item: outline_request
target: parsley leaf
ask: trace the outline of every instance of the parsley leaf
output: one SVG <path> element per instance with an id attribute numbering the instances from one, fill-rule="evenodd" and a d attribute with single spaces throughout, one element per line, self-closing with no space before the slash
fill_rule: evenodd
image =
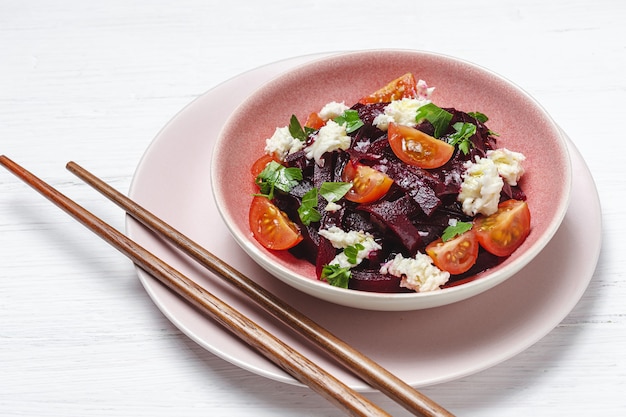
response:
<path id="1" fill-rule="evenodd" d="M 472 117 L 481 123 L 485 123 L 489 120 L 488 117 L 484 114 L 480 112 L 471 112 L 467 114 Z"/>
<path id="2" fill-rule="evenodd" d="M 358 262 L 357 258 L 358 252 L 366 248 L 362 244 L 358 243 L 354 245 L 349 246 L 344 249 L 344 255 L 345 253 L 347 259 L 351 264 L 356 265 Z"/>
<path id="3" fill-rule="evenodd" d="M 318 195 L 320 195 L 326 199 L 329 203 L 337 201 L 343 197 L 348 192 L 352 186 L 352 183 L 338 182 L 324 182 L 320 187 L 320 191 L 318 192 L 317 188 L 313 188 L 303 195 L 301 204 L 298 210 L 299 216 L 302 222 L 307 226 L 314 222 L 318 222 L 321 218 L 321 214 L 317 208 L 319 203 Z"/>
<path id="4" fill-rule="evenodd" d="M 345 110 L 343 114 L 333 119 L 337 124 L 341 125 L 345 123 L 346 125 L 346 133 L 351 133 L 355 131 L 364 125 L 364 122 L 360 118 L 358 112 L 355 110 L 349 109 Z"/>
<path id="5" fill-rule="evenodd" d="M 427 119 L 434 127 L 434 137 L 438 138 L 445 133 L 452 118 L 452 114 L 446 111 L 432 103 L 429 103 L 418 108 L 415 120 L 418 124 Z"/>
<path id="6" fill-rule="evenodd" d="M 489 120 L 487 116 L 485 114 L 478 112 L 471 112 L 467 114 L 474 118 L 481 123 L 485 123 Z M 488 132 L 491 135 L 496 136 L 500 136 L 499 134 L 489 129 Z"/>
<path id="7" fill-rule="evenodd" d="M 457 131 L 449 136 L 449 143 L 456 146 L 466 155 L 469 153 L 470 147 L 474 145 L 470 138 L 476 133 L 476 125 L 470 123 L 458 122 L 453 125 L 453 128 Z"/>
<path id="8" fill-rule="evenodd" d="M 321 215 L 317 209 L 318 201 L 318 192 L 316 188 L 314 188 L 304 194 L 302 198 L 302 202 L 300 206 L 297 211 L 302 222 L 307 226 L 314 222 L 321 220 Z"/>
<path id="9" fill-rule="evenodd" d="M 288 128 L 290 133 L 292 137 L 306 143 L 308 136 L 315 130 L 306 126 L 303 128 L 295 115 L 292 115 L 290 121 Z"/>
<path id="10" fill-rule="evenodd" d="M 352 187 L 352 182 L 324 182 L 320 187 L 320 195 L 324 198 L 329 202 L 335 202 L 341 199 Z"/>
<path id="11" fill-rule="evenodd" d="M 344 267 L 343 268 L 336 264 L 332 265 L 326 265 L 322 268 L 321 278 L 326 280 L 329 284 L 334 286 L 344 288 L 348 288 L 348 283 L 351 276 L 350 268 Z"/>
<path id="12" fill-rule="evenodd" d="M 263 171 L 256 177 L 255 182 L 260 187 L 260 194 L 271 199 L 273 198 L 275 188 L 288 193 L 293 187 L 299 183 L 303 178 L 301 169 L 294 167 L 286 167 L 274 161 L 272 161 L 267 164 Z"/>
<path id="13" fill-rule="evenodd" d="M 455 225 L 451 225 L 447 227 L 444 231 L 442 235 L 442 240 L 445 242 L 454 238 L 468 231 L 472 228 L 472 222 L 464 222 L 458 221 Z"/>

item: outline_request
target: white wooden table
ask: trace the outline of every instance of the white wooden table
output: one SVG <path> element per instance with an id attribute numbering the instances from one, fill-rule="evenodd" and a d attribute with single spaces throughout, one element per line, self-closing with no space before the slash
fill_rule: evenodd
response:
<path id="1" fill-rule="evenodd" d="M 376 2 L 286 1 L 178 1 L 110 0 L 105 2 L 0 0 L 0 151 L 30 169 L 123 230 L 124 215 L 64 169 L 65 162 L 74 159 L 122 191 L 127 191 L 142 155 L 162 126 L 194 98 L 229 78 L 256 67 L 298 55 L 350 49 L 403 48 L 441 52 L 481 64 L 509 78 L 539 100 L 571 138 L 584 157 L 597 184 L 603 211 L 603 247 L 595 274 L 580 302 L 555 330 L 514 358 L 474 375 L 421 390 L 460 416 L 626 415 L 626 284 L 624 280 L 626 241 L 626 211 L 624 207 L 626 138 L 624 126 L 626 91 L 626 3 L 618 0 L 514 1 Z M 142 288 L 131 263 L 4 170 L 0 172 L 0 416 L 334 416 L 342 414 L 309 389 L 269 380 L 227 362 L 198 346 L 164 317 Z M 366 394 L 396 416 L 407 413 L 379 393 Z"/>

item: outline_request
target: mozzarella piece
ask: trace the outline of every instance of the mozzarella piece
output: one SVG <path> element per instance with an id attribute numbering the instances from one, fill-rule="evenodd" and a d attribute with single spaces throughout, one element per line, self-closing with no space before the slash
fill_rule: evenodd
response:
<path id="1" fill-rule="evenodd" d="M 371 235 L 362 231 L 358 231 L 352 230 L 347 232 L 336 226 L 333 226 L 327 229 L 323 229 L 319 231 L 319 234 L 324 237 L 330 241 L 334 248 L 340 249 L 344 249 L 349 246 L 353 246 L 357 243 L 360 243 Z"/>
<path id="2" fill-rule="evenodd" d="M 413 127 L 417 125 L 416 120 L 417 110 L 421 107 L 431 102 L 430 99 L 423 97 L 417 98 L 405 98 L 393 101 L 386 106 L 383 113 L 378 115 L 373 121 L 373 124 L 378 128 L 385 131 L 388 129 L 389 123 Z"/>
<path id="3" fill-rule="evenodd" d="M 335 212 L 341 209 L 342 207 L 341 205 L 334 202 L 328 202 L 328 203 L 325 207 L 325 211 L 331 212 Z"/>
<path id="4" fill-rule="evenodd" d="M 463 165 L 466 169 L 463 175 L 463 181 L 461 185 L 461 191 L 457 198 L 462 204 L 463 213 L 472 216 L 479 214 L 489 215 L 496 212 L 500 197 L 500 193 L 504 185 L 503 179 L 499 176 L 497 168 L 495 164 L 491 159 L 476 157 L 476 162 L 468 161 Z"/>
<path id="5" fill-rule="evenodd" d="M 324 121 L 330 120 L 342 115 L 345 111 L 350 108 L 343 102 L 339 103 L 334 101 L 328 103 L 322 108 L 318 114 Z"/>
<path id="6" fill-rule="evenodd" d="M 435 89 L 435 87 L 428 87 L 427 83 L 423 80 L 419 79 L 417 83 L 417 93 L 419 98 L 425 99 L 430 101 L 430 98 L 433 93 Z"/>
<path id="7" fill-rule="evenodd" d="M 411 289 L 418 292 L 434 291 L 439 290 L 441 285 L 445 284 L 450 279 L 450 274 L 437 268 L 432 262 L 432 260 L 428 255 L 418 252 L 414 258 L 404 258 L 401 254 L 397 254 L 395 258 L 381 266 L 380 271 L 383 274 L 389 274 L 401 278 L 400 286 Z"/>
<path id="8" fill-rule="evenodd" d="M 268 154 L 273 154 L 282 161 L 284 161 L 287 155 L 301 150 L 304 146 L 304 142 L 295 138 L 293 138 L 289 131 L 289 127 L 281 127 L 276 129 L 274 133 L 270 138 L 266 139 L 266 145 L 264 150 Z"/>
<path id="9" fill-rule="evenodd" d="M 373 236 L 362 231 L 352 231 L 346 232 L 337 226 L 333 226 L 328 229 L 319 230 L 319 234 L 329 240 L 333 246 L 338 249 L 342 249 L 359 244 L 363 246 L 363 249 L 358 250 L 356 256 L 356 263 L 351 263 L 343 251 L 336 255 L 329 265 L 338 265 L 343 268 L 351 268 L 360 264 L 364 259 L 368 257 L 371 252 L 382 249 L 382 247 L 374 240 Z"/>
<path id="10" fill-rule="evenodd" d="M 499 149 L 487 151 L 487 157 L 494 162 L 499 174 L 509 185 L 513 186 L 517 185 L 518 181 L 524 173 L 524 169 L 522 163 L 526 158 L 522 153 L 511 151 L 505 148 L 499 148 Z"/>
<path id="11" fill-rule="evenodd" d="M 320 166 L 323 164 L 322 157 L 326 152 L 331 152 L 339 149 L 344 150 L 348 149 L 351 143 L 351 138 L 347 135 L 345 125 L 340 125 L 332 120 L 329 120 L 319 131 L 312 144 L 305 149 L 307 159 L 315 159 L 316 163 Z"/>

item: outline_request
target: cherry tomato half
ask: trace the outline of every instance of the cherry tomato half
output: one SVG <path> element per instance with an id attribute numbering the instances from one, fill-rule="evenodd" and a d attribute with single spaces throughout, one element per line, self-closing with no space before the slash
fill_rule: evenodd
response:
<path id="1" fill-rule="evenodd" d="M 394 123 L 390 123 L 388 129 L 388 139 L 391 147 L 395 155 L 405 163 L 427 169 L 437 168 L 442 166 L 449 161 L 454 152 L 454 146 L 409 126 L 398 125 Z"/>
<path id="2" fill-rule="evenodd" d="M 358 103 L 365 104 L 370 104 L 382 102 L 390 102 L 394 100 L 399 100 L 403 98 L 415 98 L 417 95 L 416 81 L 412 73 L 406 73 L 369 95 L 360 99 Z"/>
<path id="3" fill-rule="evenodd" d="M 393 183 L 393 180 L 385 174 L 375 169 L 365 165 L 357 164 L 356 165 L 349 161 L 344 168 L 342 175 L 342 180 L 346 182 L 352 182 L 352 187 L 344 197 L 350 201 L 360 203 L 366 203 L 376 201 L 385 195 Z"/>
<path id="4" fill-rule="evenodd" d="M 499 204 L 497 212 L 489 216 L 479 216 L 474 219 L 474 227 L 478 241 L 483 248 L 494 255 L 503 257 L 508 256 L 516 250 L 524 241 L 530 232 L 530 212 L 527 203 L 523 201 L 510 199 Z"/>
<path id="5" fill-rule="evenodd" d="M 287 215 L 275 206 L 267 197 L 255 196 L 252 201 L 249 213 L 249 222 L 250 228 L 256 240 L 266 248 L 276 250 L 283 250 L 288 249 L 298 244 L 303 238 L 297 226 L 289 219 Z"/>
<path id="6" fill-rule="evenodd" d="M 479 246 L 476 235 L 472 229 L 444 242 L 441 238 L 430 243 L 426 248 L 426 252 L 431 258 L 436 266 L 440 269 L 454 275 L 463 273 L 469 270 L 476 262 L 478 256 Z"/>
<path id="7" fill-rule="evenodd" d="M 281 163 L 281 161 L 272 154 L 272 155 L 265 154 L 256 160 L 253 164 L 250 170 L 254 179 L 263 171 L 269 162 L 274 161 Z"/>

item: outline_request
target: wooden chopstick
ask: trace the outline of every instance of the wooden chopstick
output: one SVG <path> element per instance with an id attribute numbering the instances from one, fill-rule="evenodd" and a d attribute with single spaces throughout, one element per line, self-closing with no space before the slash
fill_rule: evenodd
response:
<path id="1" fill-rule="evenodd" d="M 119 192 L 74 162 L 69 162 L 66 168 L 119 206 L 134 218 L 154 232 L 170 241 L 201 264 L 243 292 L 277 318 L 312 341 L 359 377 L 391 398 L 416 415 L 433 416 L 453 416 L 450 412 L 409 385 L 380 365 L 271 293 L 162 220 L 129 198 Z"/>
<path id="2" fill-rule="evenodd" d="M 369 400 L 353 390 L 295 350 L 281 341 L 247 317 L 209 292 L 120 232 L 75 202 L 4 155 L 0 155 L 0 163 L 10 171 L 52 202 L 124 254 L 140 267 L 163 283 L 194 306 L 204 312 L 294 377 L 314 390 L 348 414 L 354 416 L 391 416 Z"/>

